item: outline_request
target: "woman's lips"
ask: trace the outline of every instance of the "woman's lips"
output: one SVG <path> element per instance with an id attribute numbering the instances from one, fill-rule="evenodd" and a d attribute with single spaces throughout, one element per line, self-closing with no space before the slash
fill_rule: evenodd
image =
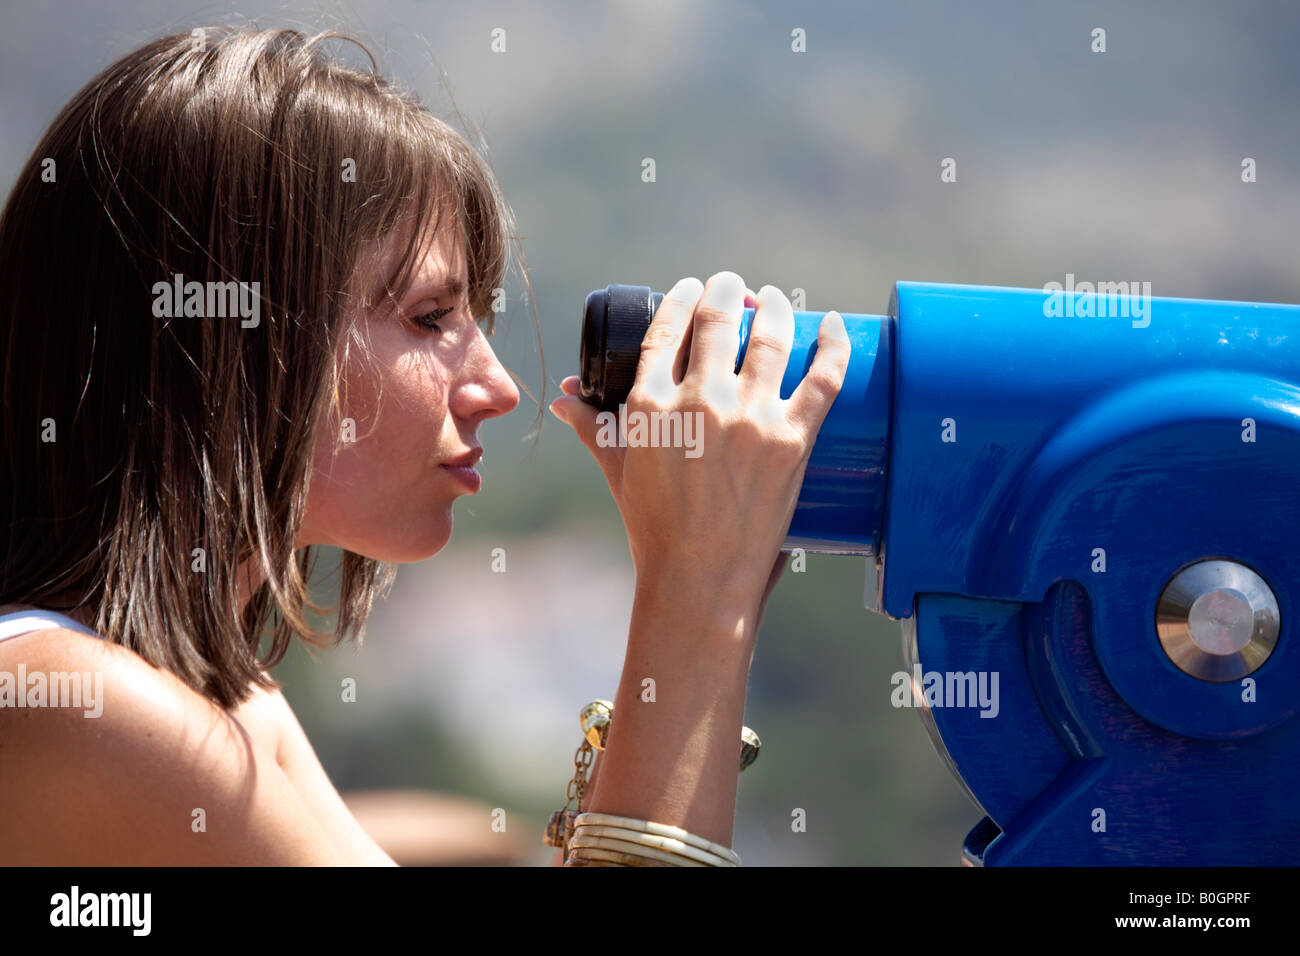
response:
<path id="1" fill-rule="evenodd" d="M 448 472 L 458 481 L 469 489 L 470 493 L 475 493 L 479 490 L 482 480 L 481 476 L 473 466 L 440 465 L 439 467 Z"/>

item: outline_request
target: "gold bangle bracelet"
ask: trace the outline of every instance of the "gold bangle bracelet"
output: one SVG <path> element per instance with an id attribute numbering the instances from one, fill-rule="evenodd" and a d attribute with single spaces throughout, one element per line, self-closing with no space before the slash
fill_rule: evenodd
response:
<path id="1" fill-rule="evenodd" d="M 596 751 L 603 751 L 606 747 L 614 706 L 612 701 L 597 699 L 584 706 L 580 712 L 580 724 L 584 737 Z M 761 740 L 755 732 L 747 726 L 742 726 L 739 772 L 743 772 L 756 761 L 761 750 Z"/>
<path id="2" fill-rule="evenodd" d="M 614 826 L 671 838 L 714 854 L 737 866 L 741 865 L 739 855 L 733 850 L 694 834 L 679 827 L 637 819 L 590 811 L 578 814 L 575 820 L 575 826 L 592 825 Z"/>
<path id="3" fill-rule="evenodd" d="M 573 839 L 581 836 L 587 839 L 595 838 L 612 839 L 627 843 L 632 843 L 688 860 L 695 861 L 698 865 L 713 866 L 734 866 L 733 862 L 718 855 L 672 838 L 625 828 L 587 824 L 576 830 Z"/>

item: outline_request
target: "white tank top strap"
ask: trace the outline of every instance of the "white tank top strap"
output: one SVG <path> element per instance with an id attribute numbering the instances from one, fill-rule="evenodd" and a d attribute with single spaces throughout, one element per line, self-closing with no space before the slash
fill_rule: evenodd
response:
<path id="1" fill-rule="evenodd" d="M 35 609 L 25 609 L 0 616 L 0 641 L 38 630 L 58 628 L 66 628 L 92 636 L 98 636 L 95 632 L 69 617 L 54 611 Z"/>

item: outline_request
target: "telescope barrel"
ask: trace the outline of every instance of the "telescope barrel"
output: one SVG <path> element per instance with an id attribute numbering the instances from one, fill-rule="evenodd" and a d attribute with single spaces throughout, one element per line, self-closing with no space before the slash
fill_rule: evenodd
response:
<path id="1" fill-rule="evenodd" d="M 784 549 L 800 548 L 815 553 L 877 555 L 882 532 L 891 393 L 890 320 L 880 315 L 841 313 L 851 344 L 851 361 L 842 387 L 817 436 Z M 642 340 L 663 296 L 644 286 L 612 285 L 588 294 L 583 314 L 580 363 L 583 399 L 612 414 L 625 404 L 634 382 Z M 788 400 L 808 370 L 816 352 L 817 333 L 825 312 L 796 311 L 793 346 L 779 392 Z M 755 309 L 743 310 L 737 345 L 736 373 L 742 368 Z"/>

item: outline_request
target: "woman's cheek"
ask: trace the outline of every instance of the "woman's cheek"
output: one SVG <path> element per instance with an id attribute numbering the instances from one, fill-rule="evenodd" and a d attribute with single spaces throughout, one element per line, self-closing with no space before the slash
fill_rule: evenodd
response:
<path id="1" fill-rule="evenodd" d="M 444 459 L 462 451 L 465 443 L 448 417 L 448 382 L 446 370 L 432 351 L 410 349 L 409 343 L 376 336 L 375 362 L 364 372 L 355 367 L 347 378 L 344 407 L 331 413 L 317 444 L 308 503 L 308 521 L 314 537 L 380 559 L 406 561 L 422 559 L 442 548 L 450 534 L 452 494 L 438 467 Z M 340 441 L 334 455 L 334 440 Z"/>
<path id="2" fill-rule="evenodd" d="M 448 377 L 437 357 L 423 356 L 416 362 L 403 368 L 403 375 L 390 394 L 401 399 L 394 406 L 390 421 L 395 427 L 394 431 L 384 434 L 393 447 L 418 460 L 416 464 L 426 470 L 436 468 L 445 457 L 456 453 L 462 445 L 454 427 L 448 423 Z M 449 436 L 450 449 L 442 447 Z"/>

